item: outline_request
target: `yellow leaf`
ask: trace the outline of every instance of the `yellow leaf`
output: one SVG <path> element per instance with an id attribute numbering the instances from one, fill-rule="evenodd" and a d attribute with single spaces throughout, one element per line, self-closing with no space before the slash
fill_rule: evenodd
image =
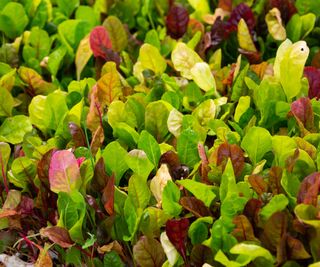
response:
<path id="1" fill-rule="evenodd" d="M 119 99 L 120 96 L 122 96 L 122 87 L 120 79 L 118 72 L 114 69 L 113 69 L 105 74 L 98 80 L 97 85 L 97 95 L 99 102 L 100 103 L 108 106 L 110 105 L 112 101 Z"/>
<path id="2" fill-rule="evenodd" d="M 166 164 L 162 164 L 160 168 L 158 170 L 156 174 L 150 183 L 150 189 L 153 194 L 155 197 L 158 203 L 158 205 L 161 205 L 162 197 L 162 193 L 164 189 L 164 188 L 169 180 L 172 180 L 172 178 L 169 172 L 169 170 Z"/>
<path id="3" fill-rule="evenodd" d="M 41 248 L 40 246 L 36 246 L 40 249 L 40 252 L 36 262 L 34 266 L 37 267 L 52 267 L 53 265 L 51 257 L 49 256 L 47 244 L 46 243 L 45 248 Z"/>
<path id="4" fill-rule="evenodd" d="M 268 30 L 270 34 L 275 40 L 282 41 L 286 39 L 286 31 L 283 25 L 282 24 L 281 14 L 279 10 L 276 8 L 272 8 L 268 13 L 265 18 L 268 28 Z"/>
<path id="5" fill-rule="evenodd" d="M 89 35 L 88 35 L 82 39 L 78 47 L 76 54 L 75 61 L 77 76 L 77 80 L 80 80 L 80 77 L 81 73 L 88 62 L 93 53 L 90 47 L 89 39 Z"/>
<path id="6" fill-rule="evenodd" d="M 182 77 L 189 79 L 193 79 L 191 72 L 192 67 L 197 63 L 203 62 L 203 61 L 197 53 L 186 45 L 186 44 L 181 42 L 176 45 L 171 55 L 171 57 L 175 70 L 179 71 L 180 72 Z"/>
<path id="7" fill-rule="evenodd" d="M 14 69 L 4 75 L 0 78 L 0 87 L 6 88 L 9 92 L 12 89 L 15 83 L 15 81 L 16 69 Z"/>
<path id="8" fill-rule="evenodd" d="M 191 74 L 194 81 L 202 90 L 207 91 L 214 89 L 215 90 L 216 89 L 216 85 L 214 77 L 212 73 L 208 64 L 204 62 L 198 62 L 200 63 L 196 63 L 191 69 Z"/>
<path id="9" fill-rule="evenodd" d="M 250 33 L 247 25 L 244 19 L 241 19 L 238 24 L 238 30 L 237 35 L 240 48 L 244 49 L 244 50 L 253 52 L 257 52 L 257 50 L 254 44 Z"/>
<path id="10" fill-rule="evenodd" d="M 148 69 L 152 70 L 155 74 L 162 74 L 166 69 L 167 64 L 165 60 L 157 48 L 147 43 L 145 43 L 140 48 L 138 61 L 142 63 L 141 64 L 142 69 Z"/>

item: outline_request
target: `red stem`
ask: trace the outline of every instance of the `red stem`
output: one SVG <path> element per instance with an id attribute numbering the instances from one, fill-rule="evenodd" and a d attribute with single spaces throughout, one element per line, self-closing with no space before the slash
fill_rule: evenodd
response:
<path id="1" fill-rule="evenodd" d="M 100 125 L 103 130 L 102 114 L 100 109 L 101 107 L 99 103 L 95 102 L 94 103 L 97 110 L 100 122 Z"/>

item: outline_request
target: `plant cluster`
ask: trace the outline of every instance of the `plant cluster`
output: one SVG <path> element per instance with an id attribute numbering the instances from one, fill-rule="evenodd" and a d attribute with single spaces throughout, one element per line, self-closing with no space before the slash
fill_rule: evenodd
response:
<path id="1" fill-rule="evenodd" d="M 17 1 L 1 0 L 0 8 L 0 252 L 40 266 L 139 266 L 143 267 L 196 266 L 286 266 L 319 266 L 320 258 L 320 101 L 320 1 L 316 0 L 99 0 L 21 0 Z"/>

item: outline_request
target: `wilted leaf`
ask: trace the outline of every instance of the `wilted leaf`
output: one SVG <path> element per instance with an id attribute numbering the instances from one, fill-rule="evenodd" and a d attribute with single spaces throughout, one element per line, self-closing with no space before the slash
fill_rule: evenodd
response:
<path id="1" fill-rule="evenodd" d="M 115 16 L 108 16 L 108 18 L 103 22 L 103 26 L 107 29 L 108 34 L 111 40 L 112 48 L 112 49 L 117 52 L 121 52 L 124 48 L 125 49 L 128 43 L 128 39 L 127 34 L 123 25 L 121 21 Z"/>
<path id="2" fill-rule="evenodd" d="M 106 59 L 106 50 L 112 48 L 112 44 L 108 33 L 104 26 L 97 26 L 91 31 L 89 40 L 91 49 L 95 57 L 101 57 L 105 59 Z"/>
<path id="3" fill-rule="evenodd" d="M 187 10 L 183 7 L 179 5 L 172 5 L 170 8 L 166 18 L 166 25 L 168 34 L 173 38 L 177 39 L 181 38 L 184 34 L 186 32 L 189 20 L 189 15 Z"/>
<path id="4" fill-rule="evenodd" d="M 50 165 L 49 174 L 50 188 L 53 192 L 57 193 L 62 192 L 67 192 L 69 193 L 80 188 L 81 184 L 80 168 L 79 167 L 76 159 L 72 152 L 65 150 L 60 150 L 62 151 L 57 151 L 52 155 Z"/>
<path id="5" fill-rule="evenodd" d="M 81 73 L 85 67 L 92 55 L 92 51 L 90 47 L 90 36 L 88 35 L 83 39 L 82 39 L 78 47 L 76 54 L 75 60 L 77 75 L 77 80 L 80 80 Z"/>
<path id="6" fill-rule="evenodd" d="M 57 226 L 53 226 L 49 227 L 40 229 L 40 234 L 45 237 L 49 238 L 50 240 L 51 241 L 57 244 L 63 248 L 67 248 L 72 247 L 74 243 L 71 239 L 69 233 L 65 228 Z"/>
<path id="7" fill-rule="evenodd" d="M 142 236 L 133 248 L 134 259 L 135 259 L 137 263 L 141 266 L 150 267 L 161 267 L 165 260 L 165 254 L 161 245 L 160 242 L 155 239 L 147 237 L 148 236 Z"/>
<path id="8" fill-rule="evenodd" d="M 275 8 L 274 8 L 270 10 L 269 11 L 267 15 L 266 14 L 265 20 L 267 24 L 269 33 L 275 40 L 282 41 L 286 39 L 286 31 L 282 23 L 281 15 L 279 9 Z"/>
<path id="9" fill-rule="evenodd" d="M 186 255 L 187 257 L 186 250 L 186 244 L 187 236 L 189 225 L 189 220 L 186 218 L 183 218 L 179 219 L 172 219 L 167 221 L 166 226 L 166 233 L 170 241 L 175 247 L 181 255 L 186 262 Z"/>

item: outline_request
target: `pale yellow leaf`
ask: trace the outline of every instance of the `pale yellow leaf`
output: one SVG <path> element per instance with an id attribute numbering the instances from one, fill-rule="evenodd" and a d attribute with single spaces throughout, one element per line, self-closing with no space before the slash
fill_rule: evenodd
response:
<path id="1" fill-rule="evenodd" d="M 265 18 L 268 28 L 268 30 L 270 34 L 275 40 L 282 41 L 286 39 L 286 31 L 282 23 L 281 15 L 280 11 L 276 8 L 272 8 L 268 13 Z"/>
<path id="2" fill-rule="evenodd" d="M 250 33 L 247 25 L 244 19 L 241 19 L 238 24 L 238 28 L 237 35 L 240 48 L 244 49 L 244 50 L 253 52 L 257 52 L 257 50 L 254 44 Z"/>
<path id="3" fill-rule="evenodd" d="M 90 47 L 89 39 L 89 35 L 88 35 L 82 39 L 78 47 L 75 58 L 75 62 L 77 75 L 77 80 L 80 80 L 80 77 L 81 73 L 85 67 L 93 53 Z"/>

